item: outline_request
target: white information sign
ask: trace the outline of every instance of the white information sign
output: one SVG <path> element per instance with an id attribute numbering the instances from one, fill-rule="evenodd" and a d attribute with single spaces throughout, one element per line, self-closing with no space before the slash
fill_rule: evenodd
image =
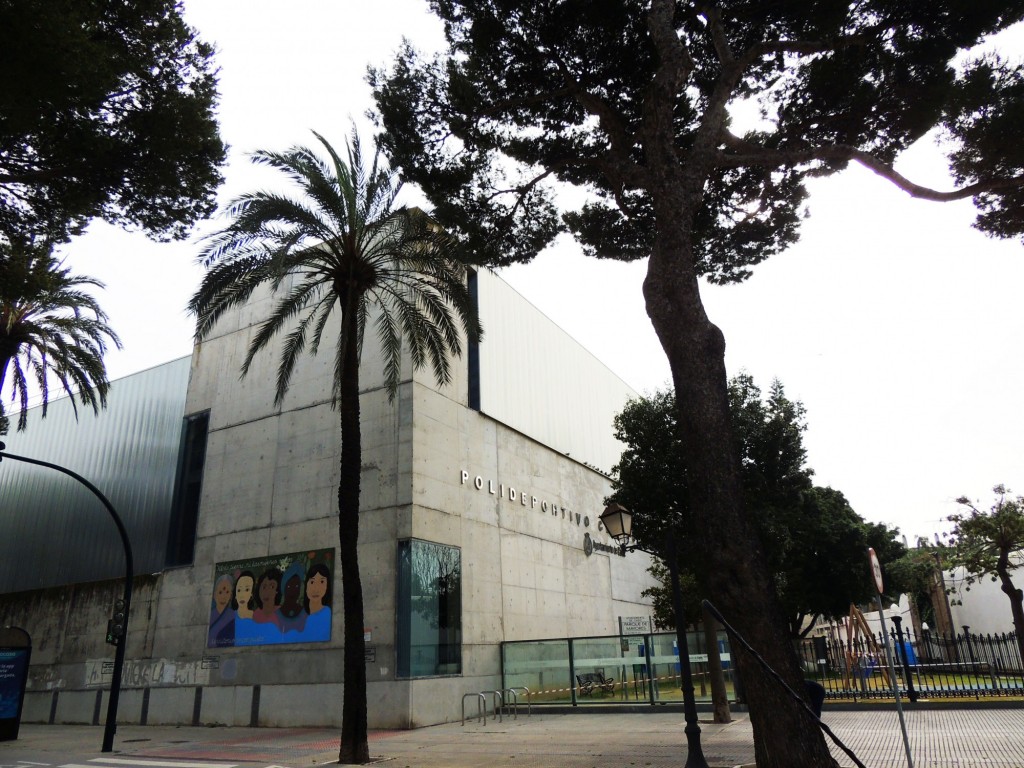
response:
<path id="1" fill-rule="evenodd" d="M 651 626 L 649 617 L 645 616 L 624 616 L 620 618 L 621 634 L 645 634 L 651 632 Z"/>

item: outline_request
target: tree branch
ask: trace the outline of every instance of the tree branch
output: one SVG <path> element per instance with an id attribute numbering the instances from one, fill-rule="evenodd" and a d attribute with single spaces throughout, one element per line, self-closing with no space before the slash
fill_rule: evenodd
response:
<path id="1" fill-rule="evenodd" d="M 696 11 L 705 18 L 716 55 L 723 66 L 731 64 L 736 60 L 729 44 L 727 36 L 717 7 L 710 5 L 699 5 Z"/>
<path id="2" fill-rule="evenodd" d="M 659 59 L 646 100 L 645 109 L 645 131 L 654 136 L 658 131 L 661 121 L 667 117 L 670 121 L 674 113 L 674 105 L 682 87 L 693 68 L 694 62 L 688 51 L 678 38 L 674 23 L 674 11 L 675 3 L 671 0 L 652 0 L 647 23 L 648 29 Z M 665 126 L 670 132 L 674 137 L 674 131 L 671 125 Z"/>
<path id="3" fill-rule="evenodd" d="M 546 169 L 525 183 L 512 187 L 496 190 L 482 199 L 489 203 L 501 195 L 514 194 L 517 196 L 517 201 L 513 207 L 513 211 L 518 208 L 524 196 L 546 178 L 556 173 L 557 169 L 566 167 L 568 164 L 565 160 L 558 163 L 554 163 L 546 164 Z"/>
<path id="4" fill-rule="evenodd" d="M 707 22 L 717 56 L 722 66 L 722 70 L 710 94 L 697 136 L 689 155 L 694 158 L 716 158 L 715 147 L 720 141 L 728 115 L 727 106 L 744 72 L 753 60 L 749 51 L 740 59 L 736 59 L 728 43 L 724 28 L 716 8 L 709 6 L 702 6 L 698 9 Z M 705 166 L 709 169 L 715 166 L 713 162 Z"/>
<path id="5" fill-rule="evenodd" d="M 992 179 L 947 191 L 936 190 L 913 182 L 901 174 L 890 164 L 883 162 L 870 153 L 848 145 L 836 145 L 829 147 L 801 150 L 774 150 L 762 148 L 725 131 L 723 140 L 728 148 L 740 150 L 733 154 L 719 153 L 716 163 L 718 167 L 729 168 L 747 167 L 752 165 L 773 168 L 793 167 L 819 162 L 843 163 L 856 162 L 886 180 L 912 197 L 939 202 L 946 202 L 970 198 L 979 194 L 1024 188 L 1024 175 Z"/>
<path id="6" fill-rule="evenodd" d="M 507 111 L 529 106 L 544 104 L 557 99 L 576 96 L 571 84 L 561 88 L 520 97 L 505 99 L 493 102 L 482 108 L 477 113 L 480 117 L 497 118 Z"/>
<path id="7" fill-rule="evenodd" d="M 755 58 L 782 53 L 793 53 L 803 55 L 812 55 L 818 53 L 832 52 L 850 47 L 867 45 L 867 38 L 863 35 L 854 35 L 829 41 L 781 40 L 756 44 L 751 47 L 748 52 L 751 58 Z"/>
<path id="8" fill-rule="evenodd" d="M 0 173 L 0 185 L 9 185 L 13 184 L 30 185 L 34 185 L 53 180 L 68 177 L 69 173 L 63 169 L 49 169 L 27 170 L 20 173 Z"/>
<path id="9" fill-rule="evenodd" d="M 910 181 L 891 166 L 880 161 L 868 153 L 852 149 L 852 159 L 881 177 L 886 179 L 911 196 L 916 198 L 941 202 L 945 202 L 970 198 L 982 193 L 1004 191 L 1021 188 L 1024 184 L 1024 175 L 1011 177 L 992 179 L 949 191 L 938 191 Z"/>

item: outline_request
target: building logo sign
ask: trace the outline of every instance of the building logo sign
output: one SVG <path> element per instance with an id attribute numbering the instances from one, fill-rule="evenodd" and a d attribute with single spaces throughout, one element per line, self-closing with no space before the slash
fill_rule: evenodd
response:
<path id="1" fill-rule="evenodd" d="M 588 556 L 594 551 L 605 552 L 609 554 L 616 555 L 625 557 L 621 546 L 604 544 L 604 543 L 590 539 L 589 533 L 585 533 L 584 544 L 584 551 Z"/>
<path id="2" fill-rule="evenodd" d="M 460 484 L 502 499 L 506 502 L 524 508 L 538 511 L 543 514 L 548 514 L 576 527 L 591 528 L 591 521 L 589 516 L 582 515 L 554 501 L 536 496 L 523 490 L 487 479 L 480 475 L 472 475 L 464 468 L 460 473 Z M 588 532 L 584 532 L 583 549 L 588 558 L 595 551 L 605 552 L 611 554 L 621 555 L 621 547 L 608 545 L 595 540 Z M 603 524 L 597 519 L 596 525 L 597 531 L 604 531 Z"/>
<path id="3" fill-rule="evenodd" d="M 583 547 L 585 555 L 588 557 L 592 555 L 594 550 L 594 542 L 588 531 L 584 535 L 584 543 Z"/>
<path id="4" fill-rule="evenodd" d="M 524 508 L 538 510 L 543 513 L 565 520 L 567 524 L 589 528 L 591 524 L 590 518 L 574 512 L 570 509 L 555 502 L 529 494 L 525 491 L 486 479 L 479 475 L 471 476 L 469 472 L 463 469 L 460 473 L 461 486 L 471 485 L 476 491 L 485 491 L 491 495 L 497 496 L 512 504 L 516 504 Z M 598 520 L 598 530 L 603 530 L 603 526 Z"/>

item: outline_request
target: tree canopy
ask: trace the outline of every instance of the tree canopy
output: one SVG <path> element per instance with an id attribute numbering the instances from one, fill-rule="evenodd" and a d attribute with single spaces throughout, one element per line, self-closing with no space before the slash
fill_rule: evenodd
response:
<path id="1" fill-rule="evenodd" d="M 571 231 L 587 253 L 605 258 L 648 259 L 644 291 L 647 310 L 672 370 L 694 528 L 704 540 L 711 599 L 795 690 L 803 679 L 751 516 L 744 508 L 741 466 L 733 449 L 722 331 L 706 316 L 700 281 L 742 281 L 754 266 L 797 240 L 808 178 L 833 174 L 856 162 L 915 197 L 939 201 L 971 198 L 981 212 L 975 226 L 996 237 L 1017 237 L 1024 231 L 1024 121 L 1020 120 L 1022 66 L 969 53 L 985 37 L 1024 19 L 1024 0 L 985 4 L 968 0 L 750 3 L 731 0 L 690 4 L 681 0 L 432 0 L 431 6 L 444 22 L 448 51 L 428 60 L 407 45 L 390 67 L 369 73 L 390 158 L 431 198 L 439 222 L 492 264 L 529 260 L 561 231 Z M 776 682 L 760 674 L 752 658 L 737 656 L 750 706 L 756 761 L 763 768 L 807 768 L 831 764 L 825 741 L 798 705 L 780 698 Z M 893 168 L 899 154 L 933 130 L 944 134 L 955 190 L 924 188 Z M 735 125 L 729 109 L 741 101 L 758 104 L 764 121 L 754 127 Z M 582 195 L 557 195 L 560 183 L 580 188 Z"/>
<path id="2" fill-rule="evenodd" d="M 920 537 L 913 548 L 908 548 L 903 556 L 883 565 L 885 585 L 892 598 L 899 593 L 905 593 L 920 623 L 926 623 L 937 632 L 948 632 L 952 628 L 946 626 L 946 619 L 941 610 L 936 610 L 935 599 L 947 600 L 943 586 L 941 562 L 948 557 L 948 548 L 942 545 L 934 545 L 926 538 Z"/>
<path id="3" fill-rule="evenodd" d="M 1024 565 L 1024 496 L 1012 497 L 1006 486 L 998 485 L 993 488 L 995 500 L 988 510 L 979 509 L 967 496 L 956 500 L 965 510 L 948 517 L 954 525 L 949 541 L 951 552 L 947 564 L 962 566 L 966 572 L 965 578 L 968 586 L 985 577 L 998 582 L 1010 602 L 1015 634 L 1021 654 L 1024 659 L 1024 590 L 1013 582 L 1013 572 Z"/>
<path id="4" fill-rule="evenodd" d="M 520 3 L 502 0 L 469 3 L 438 0 L 430 4 L 445 23 L 449 52 L 428 61 L 407 45 L 390 69 L 370 72 L 389 151 L 407 178 L 420 184 L 436 204 L 438 218 L 464 235 L 493 263 L 528 260 L 560 231 L 570 230 L 593 256 L 622 259 L 645 258 L 652 252 L 657 226 L 651 192 L 658 162 L 685 163 L 707 181 L 693 228 L 696 269 L 716 282 L 743 279 L 751 266 L 790 245 L 797 238 L 807 178 L 835 173 L 856 161 L 915 196 L 936 200 L 973 198 L 980 209 L 978 229 L 1000 237 L 1019 236 L 1024 226 L 1020 170 L 1024 162 L 1024 77 L 1017 65 L 993 55 L 962 56 L 985 37 L 1024 18 L 1021 2 L 912 4 L 887 0 L 855 4 L 798 2 L 785 4 L 651 2 L 619 0 Z M 958 190 L 942 193 L 915 184 L 891 168 L 898 154 L 933 129 L 941 130 Z M 761 127 L 735 129 L 727 108 L 743 99 L 757 102 L 764 122 Z M 592 194 L 584 204 L 562 211 L 567 199 L 556 195 L 555 181 L 581 186 Z M 651 142 L 659 131 L 671 145 L 672 157 L 659 157 Z"/>
<path id="5" fill-rule="evenodd" d="M 58 243 L 96 217 L 143 230 L 158 239 L 183 238 L 193 223 L 214 211 L 214 193 L 222 179 L 219 168 L 227 155 L 214 117 L 217 98 L 213 50 L 182 20 L 180 3 L 175 0 L 26 0 L 0 3 L 0 68 L 5 73 L 0 86 L 0 228 L 28 233 L 44 233 Z"/>
<path id="6" fill-rule="evenodd" d="M 885 566 L 904 556 L 905 548 L 897 539 L 898 531 L 880 523 L 870 524 L 854 511 L 842 493 L 831 488 L 814 486 L 803 443 L 806 420 L 804 405 L 786 397 L 783 385 L 776 379 L 765 396 L 745 372 L 730 380 L 729 393 L 738 451 L 743 468 L 744 502 L 751 511 L 774 578 L 774 584 L 793 636 L 807 632 L 814 617 L 836 618 L 846 614 L 851 603 L 865 603 L 873 596 L 873 583 L 867 568 L 865 550 L 872 546 Z M 615 436 L 627 446 L 613 471 L 613 498 L 634 512 L 634 535 L 644 549 L 665 556 L 665 536 L 676 536 L 688 619 L 692 622 L 700 617 L 699 602 L 707 590 L 701 575 L 707 567 L 702 542 L 694 536 L 686 477 L 673 470 L 682 454 L 673 393 L 662 391 L 629 403 L 615 419 Z M 671 624 L 671 601 L 662 587 L 647 591 L 654 600 L 655 615 L 663 627 Z M 887 590 L 897 596 L 902 590 L 902 580 L 887 581 Z M 665 569 L 657 565 L 652 573 L 664 584 Z"/>

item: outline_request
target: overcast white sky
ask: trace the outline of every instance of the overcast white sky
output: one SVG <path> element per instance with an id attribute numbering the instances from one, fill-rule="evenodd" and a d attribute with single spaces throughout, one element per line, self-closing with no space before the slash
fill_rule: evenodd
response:
<path id="1" fill-rule="evenodd" d="M 1024 414 L 1019 393 L 1024 376 L 1024 316 L 1019 298 L 1024 281 L 1024 252 L 1019 242 L 993 242 L 971 229 L 971 205 L 914 202 L 868 173 L 856 169 L 814 184 L 801 244 L 757 268 L 752 279 L 739 286 L 706 288 L 708 314 L 726 333 L 729 374 L 747 370 L 764 390 L 776 376 L 808 409 L 807 449 L 818 483 L 842 490 L 863 518 L 898 525 L 910 539 L 938 531 L 961 493 L 987 502 L 996 482 L 1024 493 Z M 186 0 L 186 18 L 219 52 L 222 134 L 232 148 L 221 200 L 252 188 L 266 178 L 248 164 L 246 152 L 312 142 L 314 129 L 341 147 L 353 118 L 365 126 L 363 114 L 372 104 L 364 77 L 366 65 L 387 63 L 404 34 L 426 50 L 441 45 L 441 28 L 419 0 L 292 0 Z M 99 296 L 126 348 L 109 356 L 108 373 L 113 379 L 190 353 L 192 325 L 183 308 L 200 280 L 195 243 L 157 244 L 99 223 L 64 251 L 75 272 L 100 278 L 108 288 Z M 528 265 L 502 271 L 503 277 L 641 393 L 667 385 L 668 366 L 644 310 L 641 287 L 646 265 L 588 261 L 566 240 Z M 940 154 L 928 143 L 915 148 L 901 168 L 919 182 L 948 187 Z"/>

